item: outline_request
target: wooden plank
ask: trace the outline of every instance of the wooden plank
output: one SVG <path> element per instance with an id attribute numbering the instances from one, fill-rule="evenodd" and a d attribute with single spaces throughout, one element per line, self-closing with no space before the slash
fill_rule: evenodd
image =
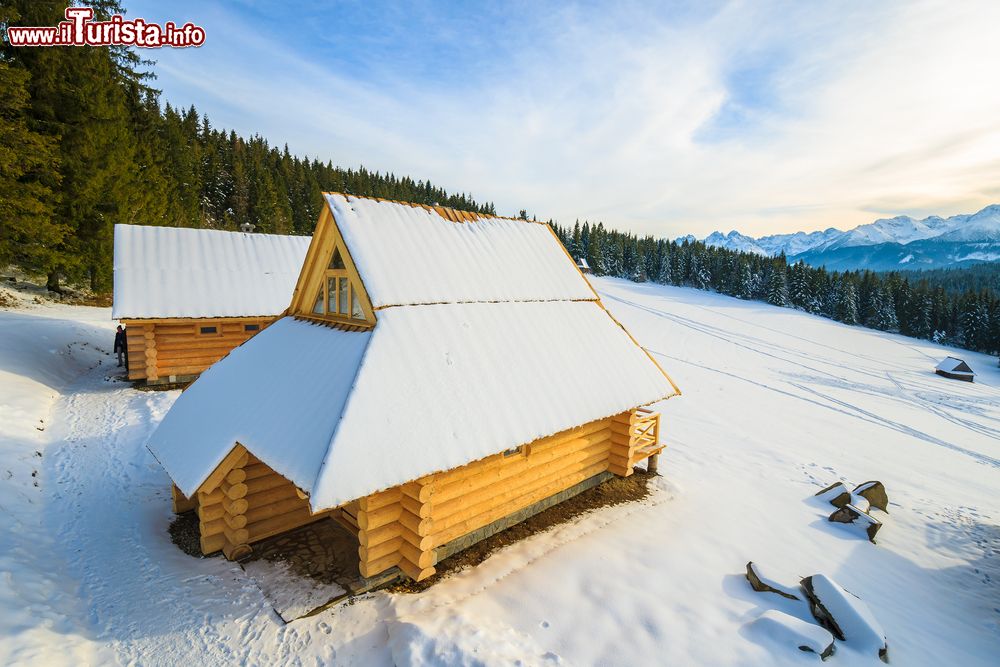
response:
<path id="1" fill-rule="evenodd" d="M 173 511 L 178 514 L 192 510 L 198 505 L 195 499 L 189 499 L 185 496 L 174 483 L 171 486 Z"/>
<path id="2" fill-rule="evenodd" d="M 413 580 L 418 582 L 433 576 L 436 572 L 434 567 L 421 568 L 417 565 L 411 563 L 405 558 L 401 558 L 397 564 L 400 570 L 407 576 Z"/>
<path id="3" fill-rule="evenodd" d="M 491 476 L 488 482 L 457 496 L 434 505 L 432 515 L 436 519 L 440 520 L 457 512 L 464 511 L 469 507 L 496 497 L 498 493 L 520 486 L 539 476 L 552 474 L 553 472 L 564 471 L 575 462 L 580 461 L 594 454 L 608 455 L 609 450 L 607 442 L 598 442 L 588 446 L 555 456 L 549 459 L 532 463 L 530 459 L 525 465 L 510 468 L 506 474 Z M 439 495 L 446 498 L 452 495 L 442 490 Z"/>
<path id="4" fill-rule="evenodd" d="M 399 503 L 392 504 L 384 506 L 375 510 L 368 511 L 360 510 L 357 516 L 357 520 L 359 528 L 367 530 L 372 530 L 399 520 L 402 509 Z"/>
<path id="5" fill-rule="evenodd" d="M 372 561 L 383 557 L 389 554 L 398 552 L 404 541 L 401 537 L 396 537 L 373 546 L 369 546 L 359 545 L 358 550 L 360 561 Z"/>
<path id="6" fill-rule="evenodd" d="M 289 499 L 295 499 L 299 500 L 295 487 L 286 480 L 282 480 L 286 483 L 259 492 L 247 495 L 246 498 L 251 507 L 258 507 Z"/>
<path id="7" fill-rule="evenodd" d="M 520 475 L 506 484 L 496 485 L 486 488 L 483 492 L 467 498 L 458 498 L 453 503 L 437 507 L 433 517 L 439 530 L 444 530 L 471 517 L 477 516 L 489 511 L 493 507 L 500 505 L 522 496 L 534 489 L 551 484 L 576 472 L 587 458 L 587 452 L 575 452 L 558 466 L 548 466 Z M 599 456 L 606 456 L 602 452 Z"/>
<path id="8" fill-rule="evenodd" d="M 200 545 L 202 553 L 206 556 L 221 550 L 225 544 L 225 535 L 221 534 L 210 535 L 208 536 L 203 535 L 200 539 Z"/>
<path id="9" fill-rule="evenodd" d="M 290 498 L 268 504 L 250 507 L 245 514 L 250 523 L 255 523 L 304 508 L 308 511 L 308 502 L 297 498 Z"/>
<path id="10" fill-rule="evenodd" d="M 373 511 L 390 504 L 398 502 L 403 495 L 399 487 L 393 487 L 393 488 L 359 499 L 359 509 L 366 511 Z"/>
<path id="11" fill-rule="evenodd" d="M 372 530 L 361 530 L 359 533 L 359 543 L 364 546 L 372 547 L 383 542 L 400 536 L 401 528 L 397 522 Z"/>
<path id="12" fill-rule="evenodd" d="M 276 473 L 272 476 L 260 477 L 253 479 L 249 479 L 244 483 L 247 485 L 249 494 L 254 494 L 286 485 L 294 489 L 294 485 L 286 478 Z"/>
<path id="13" fill-rule="evenodd" d="M 583 469 L 568 476 L 563 476 L 549 486 L 539 488 L 524 495 L 497 506 L 479 515 L 458 523 L 438 533 L 433 536 L 435 546 L 439 546 L 475 529 L 488 524 L 497 519 L 571 486 L 606 469 L 607 461 L 601 461 L 588 468 Z"/>
<path id="14" fill-rule="evenodd" d="M 578 441 L 569 441 L 564 448 L 554 448 L 538 453 L 531 453 L 528 457 L 520 459 L 498 466 L 491 466 L 484 472 L 479 475 L 470 477 L 456 484 L 443 485 L 435 491 L 435 506 L 443 506 L 451 502 L 457 501 L 471 493 L 503 480 L 513 479 L 534 467 L 540 466 L 559 459 L 578 449 L 593 446 L 603 446 L 602 441 L 598 440 L 592 444 L 586 444 L 585 438 Z M 606 429 L 598 433 L 607 433 Z"/>
<path id="15" fill-rule="evenodd" d="M 411 482 L 401 486 L 400 489 L 402 493 L 421 503 L 429 502 L 434 492 L 434 487 L 430 485 L 422 485 L 416 482 Z"/>
<path id="16" fill-rule="evenodd" d="M 435 565 L 436 556 L 433 549 L 429 549 L 424 551 L 419 550 L 408 542 L 402 539 L 398 549 L 401 556 L 422 569 Z"/>
<path id="17" fill-rule="evenodd" d="M 433 532 L 434 524 L 434 520 L 430 518 L 421 518 L 412 514 L 406 510 L 399 513 L 398 521 L 399 525 L 408 530 L 421 537 L 429 535 Z"/>
<path id="18" fill-rule="evenodd" d="M 198 493 L 210 493 L 216 489 L 226 478 L 226 477 L 233 468 L 241 467 L 247 462 L 247 451 L 243 446 L 237 443 L 223 459 L 219 464 L 198 488 Z M 242 496 L 229 496 L 230 498 L 234 499 Z"/>
<path id="19" fill-rule="evenodd" d="M 374 576 L 398 564 L 400 560 L 400 554 L 396 551 L 373 561 L 361 561 L 359 568 L 361 575 L 366 578 Z"/>
<path id="20" fill-rule="evenodd" d="M 421 503 L 408 495 L 400 494 L 400 504 L 403 509 L 420 518 L 425 518 L 431 516 L 432 509 L 433 505 L 429 502 L 425 503 Z"/>

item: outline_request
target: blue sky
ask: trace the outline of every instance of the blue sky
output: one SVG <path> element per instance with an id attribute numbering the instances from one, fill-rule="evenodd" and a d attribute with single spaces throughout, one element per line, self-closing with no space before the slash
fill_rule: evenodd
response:
<path id="1" fill-rule="evenodd" d="M 214 125 L 260 135 L 299 154 L 429 179 L 451 191 L 466 191 L 510 214 L 523 207 L 542 218 L 602 220 L 612 226 L 668 236 L 737 228 L 752 234 L 853 226 L 883 215 L 969 212 L 1000 200 L 1000 58 L 993 27 L 1000 24 L 1000 2 L 581 2 L 162 2 L 126 1 L 130 15 L 157 21 L 195 22 L 207 29 L 206 45 L 197 49 L 151 51 L 165 101 L 207 112 Z"/>

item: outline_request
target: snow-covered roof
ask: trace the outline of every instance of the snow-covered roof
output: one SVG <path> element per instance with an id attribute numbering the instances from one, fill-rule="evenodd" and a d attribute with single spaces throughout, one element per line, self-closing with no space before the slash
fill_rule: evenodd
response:
<path id="1" fill-rule="evenodd" d="M 287 317 L 279 320 L 209 369 L 181 395 L 150 440 L 149 447 L 184 494 L 192 494 L 237 442 L 308 493 L 316 512 L 434 472 L 453 468 L 566 429 L 673 395 L 676 390 L 663 372 L 598 302 L 561 302 L 448 304 L 384 309 L 373 332 L 349 332 Z"/>
<path id="2" fill-rule="evenodd" d="M 543 223 L 484 216 L 462 216 L 466 221 L 454 221 L 443 216 L 435 209 L 401 203 L 327 193 L 326 199 L 363 282 L 373 307 L 438 303 L 510 301 L 596 300 L 597 296 L 575 266 L 549 226 Z"/>
<path id="3" fill-rule="evenodd" d="M 955 374 L 974 375 L 974 373 L 967 363 L 960 359 L 955 357 L 948 356 L 935 367 L 935 370 L 938 370 Z"/>
<path id="4" fill-rule="evenodd" d="M 277 315 L 288 307 L 311 237 L 243 233 L 213 230 L 126 225 L 116 225 L 114 237 L 114 289 L 113 318 L 175 318 L 232 317 Z"/>

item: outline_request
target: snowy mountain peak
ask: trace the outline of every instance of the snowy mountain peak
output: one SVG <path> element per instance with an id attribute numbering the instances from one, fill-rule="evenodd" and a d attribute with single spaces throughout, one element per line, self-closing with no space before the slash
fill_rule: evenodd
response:
<path id="1" fill-rule="evenodd" d="M 727 235 L 717 231 L 707 236 L 704 240 L 705 246 L 726 248 L 734 251 L 747 252 L 763 255 L 768 255 L 769 253 L 758 245 L 753 238 L 740 233 L 736 230 L 731 230 Z"/>
<path id="2" fill-rule="evenodd" d="M 975 257 L 981 259 L 1000 258 L 1000 248 L 978 247 L 984 245 L 1000 244 L 1000 204 L 992 204 L 973 214 L 963 214 L 944 218 L 934 215 L 919 219 L 904 215 L 879 219 L 846 231 L 831 228 L 821 231 L 771 235 L 755 238 L 733 230 L 726 234 L 718 231 L 709 234 L 703 241 L 706 245 L 774 257 L 783 252 L 789 257 L 802 256 L 807 263 L 822 264 L 835 254 L 839 261 L 850 255 L 857 258 L 850 260 L 852 268 L 865 268 L 874 253 L 864 252 L 868 248 L 900 249 L 900 257 L 908 257 L 907 262 L 912 261 L 910 254 L 901 251 L 901 247 L 916 243 L 940 248 L 941 259 L 929 262 L 942 267 L 957 262 L 963 257 Z M 943 246 L 957 243 L 978 245 L 974 248 L 949 247 L 946 253 Z M 929 252 L 923 248 L 919 255 L 926 256 Z M 677 240 L 694 240 L 690 235 Z"/>

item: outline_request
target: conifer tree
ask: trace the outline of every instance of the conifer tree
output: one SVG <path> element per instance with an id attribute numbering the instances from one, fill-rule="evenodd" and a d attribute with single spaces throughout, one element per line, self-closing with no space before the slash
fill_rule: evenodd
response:
<path id="1" fill-rule="evenodd" d="M 14 63 L 4 54 L 0 53 L 0 161 L 0 268 L 12 263 L 29 272 L 46 274 L 58 264 L 59 256 L 53 249 L 59 245 L 69 229 L 52 214 L 57 198 L 54 189 L 59 185 L 55 140 L 31 129 L 28 118 L 30 105 L 29 86 L 30 72 Z M 0 6 L 0 27 L 19 18 L 13 6 Z"/>

